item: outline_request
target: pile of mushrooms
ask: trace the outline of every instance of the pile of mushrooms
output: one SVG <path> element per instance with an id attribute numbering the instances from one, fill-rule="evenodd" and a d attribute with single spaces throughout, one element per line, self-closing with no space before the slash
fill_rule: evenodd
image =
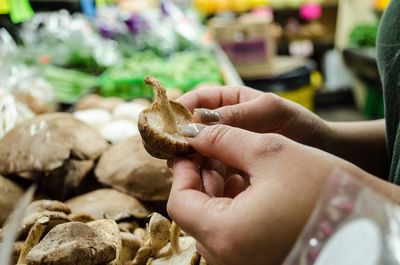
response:
<path id="1" fill-rule="evenodd" d="M 195 240 L 181 231 L 176 224 L 157 212 L 166 214 L 165 205 L 172 184 L 172 174 L 165 161 L 151 156 L 144 146 L 142 137 L 138 134 L 115 144 L 107 142 L 96 127 L 82 121 L 71 114 L 63 113 L 51 113 L 37 116 L 21 123 L 8 132 L 0 142 L 0 251 L 9 231 L 14 225 L 16 233 L 11 255 L 13 264 L 40 265 L 161 265 L 205 265 L 205 262 L 196 251 Z M 30 185 L 38 185 L 33 201 L 28 205 L 20 222 L 14 223 L 18 211 L 12 212 L 16 204 Z M 165 91 L 157 80 L 149 78 L 146 82 L 159 89 L 156 102 L 150 108 L 156 113 L 145 112 L 151 120 L 163 111 L 167 99 Z M 166 103 L 174 105 L 172 115 L 179 115 L 174 124 L 175 129 L 191 121 L 190 115 L 175 113 L 183 110 L 177 103 Z M 124 111 L 114 109 L 125 104 L 116 99 L 96 103 L 123 117 Z M 184 147 L 184 151 L 189 153 L 193 151 L 179 136 L 180 141 L 171 143 Z M 143 123 L 138 116 L 140 127 L 154 128 L 154 124 Z M 81 103 L 80 108 L 93 104 L 93 99 Z M 160 144 L 156 142 L 149 143 L 159 148 Z M 163 117 L 155 119 L 156 123 L 161 121 Z M 170 135 L 178 133 L 170 131 Z M 179 150 L 172 146 L 172 150 Z M 175 155 L 170 153 L 168 157 Z"/>

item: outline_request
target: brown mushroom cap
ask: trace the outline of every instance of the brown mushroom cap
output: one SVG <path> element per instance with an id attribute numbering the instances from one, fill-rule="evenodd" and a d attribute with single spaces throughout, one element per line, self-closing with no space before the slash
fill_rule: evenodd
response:
<path id="1" fill-rule="evenodd" d="M 106 264 L 116 259 L 116 246 L 109 242 L 93 228 L 85 224 L 77 222 L 71 222 L 69 223 L 61 224 L 53 228 L 29 253 L 27 257 L 27 265 L 65 265 L 70 264 L 89 265 Z"/>
<path id="2" fill-rule="evenodd" d="M 15 205 L 23 194 L 23 189 L 13 182 L 7 179 L 0 175 L 0 226 L 2 226 L 4 222 L 11 213 L 12 212 Z"/>
<path id="3" fill-rule="evenodd" d="M 193 118 L 191 113 L 186 107 L 179 103 L 168 100 L 165 89 L 164 89 L 159 81 L 153 77 L 147 77 L 145 80 L 146 83 L 153 86 L 153 88 L 156 92 L 156 101 L 147 109 L 142 112 L 139 116 L 138 125 L 140 133 L 142 137 L 144 146 L 149 153 L 156 158 L 165 159 L 171 159 L 178 156 L 183 156 L 191 154 L 195 152 L 194 150 L 183 136 L 178 133 L 180 127 L 184 126 L 193 122 Z"/>
<path id="4" fill-rule="evenodd" d="M 71 114 L 63 113 L 54 113 L 52 114 L 40 115 L 35 118 L 20 124 L 6 134 L 0 142 L 0 174 L 9 175 L 18 175 L 25 178 L 33 180 L 38 180 L 40 185 L 51 195 L 56 198 L 63 198 L 71 191 L 75 190 L 89 170 L 94 166 L 92 160 L 96 160 L 109 145 L 95 129 L 73 117 Z"/>
<path id="5" fill-rule="evenodd" d="M 17 238 L 21 239 L 25 239 L 32 227 L 39 219 L 44 218 L 48 218 L 49 222 L 45 230 L 48 231 L 55 226 L 62 223 L 69 222 L 70 220 L 67 215 L 70 211 L 69 207 L 62 202 L 46 200 L 41 200 L 33 202 L 27 207 L 27 211 L 18 231 Z M 12 218 L 8 218 L 5 224 L 5 227 L 11 224 L 7 223 Z"/>
<path id="6" fill-rule="evenodd" d="M 7 174 L 16 174 L 24 177 L 31 178 L 33 172 L 49 172 L 61 166 L 67 158 L 73 157 L 82 160 L 93 160 L 99 157 L 108 146 L 106 142 L 96 130 L 75 118 L 71 114 L 63 113 L 54 113 L 38 116 L 34 119 L 25 122 L 17 126 L 5 135 L 0 144 L 0 173 Z"/>
<path id="7" fill-rule="evenodd" d="M 151 157 L 144 148 L 140 136 L 135 136 L 113 146 L 103 154 L 95 170 L 95 174 L 99 182 L 103 183 L 123 192 L 131 195 L 143 201 L 156 201 L 167 200 L 172 182 L 172 176 L 171 172 L 164 161 Z"/>
<path id="8" fill-rule="evenodd" d="M 116 255 L 115 259 L 111 262 L 106 264 L 109 265 L 118 265 L 122 263 L 120 263 L 122 248 L 122 240 L 121 235 L 119 231 L 119 228 L 115 221 L 108 219 L 103 219 L 87 223 L 88 226 L 96 230 L 96 233 L 102 237 L 103 238 L 103 242 L 109 245 L 115 246 Z"/>
<path id="9" fill-rule="evenodd" d="M 66 203 L 71 209 L 73 213 L 85 213 L 97 219 L 108 218 L 117 221 L 131 217 L 140 218 L 146 218 L 150 213 L 138 200 L 133 197 L 112 189 L 100 189 L 78 196 L 67 201 Z"/>

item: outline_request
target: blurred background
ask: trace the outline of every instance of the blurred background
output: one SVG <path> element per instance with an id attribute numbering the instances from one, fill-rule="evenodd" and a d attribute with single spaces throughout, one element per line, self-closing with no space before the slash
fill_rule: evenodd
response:
<path id="1" fill-rule="evenodd" d="M 147 0 L 0 0 L 0 87 L 3 94 L 11 94 L 36 114 L 51 112 L 56 110 L 71 111 L 93 108 L 84 104 L 90 99 L 103 100 L 110 97 L 128 102 L 138 99 L 152 99 L 152 90 L 143 85 L 143 78 L 151 73 L 164 83 L 172 98 L 204 84 L 247 85 L 257 89 L 276 93 L 300 104 L 329 120 L 351 121 L 382 118 L 384 114 L 382 90 L 376 65 L 375 41 L 380 18 L 389 1 L 383 0 L 173 0 L 166 1 Z"/>

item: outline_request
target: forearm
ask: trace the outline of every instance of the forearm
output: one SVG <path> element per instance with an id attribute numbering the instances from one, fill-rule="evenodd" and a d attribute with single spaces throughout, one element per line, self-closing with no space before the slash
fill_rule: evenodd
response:
<path id="1" fill-rule="evenodd" d="M 329 136 L 321 144 L 320 148 L 326 151 L 353 163 L 368 172 L 386 180 L 388 172 L 387 146 L 386 141 L 386 128 L 384 120 L 378 120 L 376 121 L 372 121 L 348 123 L 337 123 L 329 122 L 328 125 L 330 129 Z"/>

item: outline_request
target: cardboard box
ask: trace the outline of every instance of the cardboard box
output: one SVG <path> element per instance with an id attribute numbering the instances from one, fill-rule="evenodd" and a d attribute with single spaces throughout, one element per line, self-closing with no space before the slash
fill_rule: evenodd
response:
<path id="1" fill-rule="evenodd" d="M 268 72 L 268 69 L 271 65 L 276 54 L 276 48 L 275 27 L 266 19 L 250 16 L 247 16 L 236 19 L 225 19 L 215 18 L 209 21 L 209 27 L 215 40 L 219 43 L 226 53 L 242 78 L 246 78 L 253 74 L 258 76 L 263 75 L 263 72 Z"/>

